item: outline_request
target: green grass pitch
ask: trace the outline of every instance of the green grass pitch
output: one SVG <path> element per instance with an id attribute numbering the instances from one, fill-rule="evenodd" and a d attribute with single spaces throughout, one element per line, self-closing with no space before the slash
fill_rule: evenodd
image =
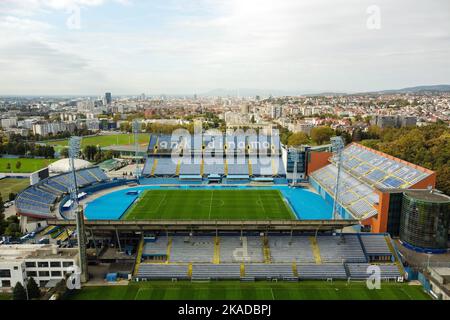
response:
<path id="1" fill-rule="evenodd" d="M 134 144 L 134 134 L 114 134 L 112 135 L 104 135 L 84 137 L 82 139 L 82 147 L 89 145 L 104 147 L 114 145 L 129 145 Z M 45 141 L 45 143 L 49 145 L 62 147 L 68 146 L 68 138 L 63 140 Z M 147 146 L 149 142 L 150 138 L 150 134 L 142 133 L 138 135 L 138 142 L 139 144 Z"/>
<path id="2" fill-rule="evenodd" d="M 5 173 L 30 173 L 41 169 L 46 167 L 53 162 L 58 159 L 42 159 L 20 158 L 0 158 L 0 172 Z M 16 168 L 16 164 L 19 160 L 21 164 L 19 169 Z M 10 165 L 10 169 L 8 169 L 8 162 Z"/>
<path id="3" fill-rule="evenodd" d="M 183 220 L 262 220 L 268 219 L 275 220 L 286 220 L 295 219 L 295 215 L 284 200 L 279 190 L 146 190 L 136 201 L 125 214 L 123 219 L 128 220 L 172 219 Z"/>
<path id="4" fill-rule="evenodd" d="M 380 290 L 369 290 L 364 282 L 354 282 L 336 281 L 331 283 L 320 281 L 304 281 L 296 283 L 284 282 L 275 283 L 262 281 L 262 282 L 245 283 L 234 281 L 222 281 L 203 283 L 155 281 L 151 282 L 130 283 L 126 286 L 116 286 L 86 287 L 70 295 L 68 299 L 81 300 L 198 300 L 202 299 L 207 300 L 427 300 L 431 298 L 423 291 L 421 286 L 396 283 L 390 283 L 382 282 Z"/>

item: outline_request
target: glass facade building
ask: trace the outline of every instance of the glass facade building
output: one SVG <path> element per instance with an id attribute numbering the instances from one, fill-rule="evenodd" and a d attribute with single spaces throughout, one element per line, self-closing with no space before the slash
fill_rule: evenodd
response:
<path id="1" fill-rule="evenodd" d="M 405 242 L 415 247 L 433 249 L 447 249 L 448 235 L 450 223 L 450 197 L 444 195 L 439 193 L 427 191 L 411 191 L 404 192 L 402 204 L 402 211 L 400 225 L 400 239 Z"/>

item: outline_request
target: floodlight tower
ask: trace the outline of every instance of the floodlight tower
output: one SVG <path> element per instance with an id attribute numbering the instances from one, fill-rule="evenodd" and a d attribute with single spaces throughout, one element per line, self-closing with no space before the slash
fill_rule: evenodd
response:
<path id="1" fill-rule="evenodd" d="M 342 152 L 345 146 L 342 137 L 338 136 L 331 138 L 331 141 L 333 154 L 332 158 L 335 163 L 337 167 L 336 186 L 335 184 L 334 194 L 333 217 L 333 219 L 337 220 L 339 215 L 338 213 L 339 195 L 340 189 L 339 191 L 342 162 Z"/>
<path id="2" fill-rule="evenodd" d="M 290 153 L 291 160 L 294 160 L 293 179 L 292 183 L 293 187 L 297 182 L 298 172 L 298 162 L 300 161 L 300 157 L 299 150 L 297 149 L 291 148 L 289 153 Z"/>
<path id="3" fill-rule="evenodd" d="M 135 176 L 137 181 L 139 181 L 140 174 L 139 165 L 138 155 L 139 151 L 139 145 L 138 141 L 139 141 L 140 124 L 138 120 L 136 118 L 133 122 L 134 143 L 135 153 L 135 166 L 136 164 L 135 172 Z"/>
<path id="4" fill-rule="evenodd" d="M 84 215 L 82 206 L 79 205 L 78 198 L 78 190 L 76 172 L 75 163 L 75 159 L 78 158 L 81 146 L 81 137 L 74 136 L 70 138 L 69 143 L 69 160 L 71 172 L 72 181 L 70 187 L 70 195 L 75 213 L 76 222 L 77 228 L 78 248 L 79 252 L 79 265 L 81 269 L 81 282 L 86 282 L 88 279 L 87 263 L 86 244 L 86 238 L 84 222 Z"/>

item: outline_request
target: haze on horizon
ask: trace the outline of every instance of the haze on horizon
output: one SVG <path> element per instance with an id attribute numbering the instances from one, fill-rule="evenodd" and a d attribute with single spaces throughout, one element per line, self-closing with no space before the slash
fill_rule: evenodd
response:
<path id="1" fill-rule="evenodd" d="M 338 92 L 357 92 L 400 88 L 417 85 L 450 83 L 450 2 L 446 0 L 423 1 L 419 0 L 285 0 L 281 1 L 259 0 L 159 0 L 151 1 L 129 0 L 2 0 L 0 4 L 0 95 L 20 94 L 25 95 L 98 94 L 107 91 L 123 94 L 151 93 L 184 94 L 202 93 L 219 88 L 233 89 L 248 88 L 308 93 L 329 91 Z M 373 21 L 380 23 L 374 28 Z"/>

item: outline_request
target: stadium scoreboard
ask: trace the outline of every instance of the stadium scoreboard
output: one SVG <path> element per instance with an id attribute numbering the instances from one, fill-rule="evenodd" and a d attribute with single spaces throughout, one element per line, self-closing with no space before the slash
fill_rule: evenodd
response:
<path id="1" fill-rule="evenodd" d="M 30 176 L 30 185 L 34 185 L 45 179 L 49 177 L 49 171 L 48 167 L 43 169 L 42 169 L 32 173 Z"/>

